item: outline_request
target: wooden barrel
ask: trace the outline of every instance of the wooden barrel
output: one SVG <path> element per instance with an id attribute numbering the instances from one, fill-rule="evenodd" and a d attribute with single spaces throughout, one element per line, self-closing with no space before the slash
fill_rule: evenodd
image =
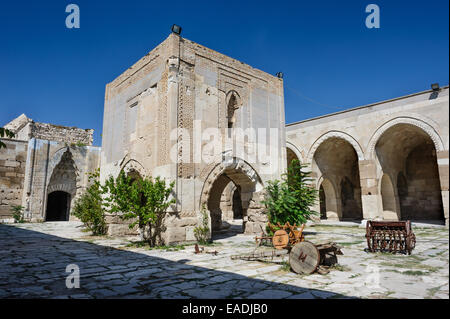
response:
<path id="1" fill-rule="evenodd" d="M 320 255 L 319 251 L 316 246 L 312 243 L 307 241 L 302 242 L 298 243 L 291 249 L 289 256 L 289 262 L 291 267 L 294 272 L 301 274 L 310 274 L 315 272 L 320 262 Z"/>

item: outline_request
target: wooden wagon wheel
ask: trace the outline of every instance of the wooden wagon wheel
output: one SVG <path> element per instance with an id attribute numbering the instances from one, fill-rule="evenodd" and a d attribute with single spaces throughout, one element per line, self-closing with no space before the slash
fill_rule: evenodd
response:
<path id="1" fill-rule="evenodd" d="M 286 248 L 289 242 L 289 236 L 285 230 L 277 230 L 274 234 L 272 238 L 273 247 L 276 249 L 282 249 Z"/>
<path id="2" fill-rule="evenodd" d="M 320 261 L 320 255 L 319 251 L 315 245 L 307 241 L 303 241 L 295 245 L 290 252 L 289 257 L 289 262 L 292 269 L 297 273 L 310 274 L 316 271 L 319 265 Z"/>

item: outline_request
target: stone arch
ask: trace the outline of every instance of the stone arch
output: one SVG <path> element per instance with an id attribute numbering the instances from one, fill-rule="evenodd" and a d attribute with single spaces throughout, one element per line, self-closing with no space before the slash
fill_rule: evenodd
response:
<path id="1" fill-rule="evenodd" d="M 52 166 L 53 168 L 49 177 L 46 191 L 45 212 L 45 220 L 68 220 L 70 212 L 71 205 L 77 193 L 77 178 L 78 174 L 73 155 L 69 147 L 67 147 L 56 152 L 52 160 L 58 159 L 59 160 L 58 164 Z M 67 204 L 63 202 L 67 200 Z"/>
<path id="2" fill-rule="evenodd" d="M 241 104 L 241 99 L 239 93 L 234 90 L 230 90 L 226 95 L 226 100 L 227 114 L 226 114 L 228 126 L 227 124 L 227 129 L 231 129 L 235 128 L 236 120 L 236 111 L 240 108 Z M 231 132 L 228 133 L 231 134 Z"/>
<path id="3" fill-rule="evenodd" d="M 55 168 L 61 161 L 62 157 L 66 152 L 70 152 L 73 158 L 73 151 L 68 145 L 57 150 L 53 155 L 50 161 L 49 162 L 47 171 L 49 172 L 48 177 L 47 175 L 46 185 L 49 185 L 51 177 L 52 174 Z M 79 170 L 74 160 L 73 164 L 74 166 L 77 179 L 79 178 Z"/>
<path id="4" fill-rule="evenodd" d="M 381 177 L 378 182 L 381 192 L 381 201 L 383 205 L 383 218 L 396 219 L 430 220 L 443 221 L 444 213 L 437 157 L 437 151 L 443 149 L 443 144 L 437 132 L 428 124 L 417 119 L 398 117 L 383 124 L 372 137 L 368 147 L 368 154 L 374 162 L 381 173 Z M 386 202 L 390 209 L 385 210 Z M 392 183 L 393 190 L 389 190 Z"/>
<path id="5" fill-rule="evenodd" d="M 425 121 L 423 117 L 417 115 L 417 118 L 403 116 L 394 118 L 389 120 L 380 126 L 378 128 L 374 133 L 370 139 L 367 148 L 367 159 L 375 159 L 375 148 L 379 140 L 384 133 L 389 129 L 397 125 L 406 124 L 414 126 L 419 128 L 425 132 L 430 138 L 433 141 L 436 151 L 442 151 L 445 149 L 444 144 L 440 136 L 437 132 L 437 129 L 431 125 L 431 121 Z"/>
<path id="6" fill-rule="evenodd" d="M 323 188 L 323 195 L 330 201 L 333 195 L 333 204 L 329 203 L 328 206 L 333 205 L 334 214 L 330 214 L 331 219 L 361 220 L 363 216 L 362 209 L 361 187 L 359 171 L 359 161 L 364 158 L 360 147 L 353 139 L 349 139 L 348 135 L 336 134 L 327 134 L 317 140 L 316 145 L 310 150 L 315 150 L 310 160 L 311 169 L 313 178 L 319 177 L 330 182 L 334 187 L 334 192 L 328 191 L 328 197 L 325 191 L 326 182 Z M 320 193 L 320 183 L 317 184 Z"/>
<path id="7" fill-rule="evenodd" d="M 394 185 L 390 176 L 386 173 L 381 177 L 380 187 L 380 191 L 382 202 L 382 210 L 383 210 L 382 214 L 383 220 L 400 220 L 401 218 L 399 209 L 398 204 L 398 199 L 396 194 Z"/>
<path id="8" fill-rule="evenodd" d="M 232 89 L 233 90 L 229 90 L 226 94 L 226 103 L 227 107 L 230 103 L 230 100 L 233 99 L 234 99 L 236 103 L 235 104 L 237 108 L 241 107 L 242 105 L 242 101 L 241 96 L 237 91 Z"/>
<path id="9" fill-rule="evenodd" d="M 291 160 L 296 158 L 297 159 L 302 163 L 304 163 L 304 157 L 303 152 L 300 151 L 293 143 L 287 142 L 286 143 L 286 150 L 287 164 L 288 166 L 291 161 Z"/>
<path id="10" fill-rule="evenodd" d="M 261 196 L 260 192 L 263 190 L 263 184 L 261 179 L 258 174 L 250 164 L 239 158 L 234 157 L 229 160 L 217 163 L 205 179 L 200 197 L 200 208 L 204 207 L 208 209 L 210 216 L 212 231 L 217 230 L 221 223 L 220 198 L 226 186 L 231 182 L 239 188 L 241 197 L 244 220 L 243 228 L 246 233 L 252 233 L 264 231 L 263 222 L 261 222 L 266 215 L 262 213 Z"/>
<path id="11" fill-rule="evenodd" d="M 320 202 L 320 210 L 323 210 L 327 220 L 341 220 L 341 214 L 339 202 L 336 191 L 335 187 L 331 181 L 327 179 L 322 179 L 319 185 L 319 193 L 321 189 L 323 192 L 323 201 Z"/>
<path id="12" fill-rule="evenodd" d="M 315 153 L 317 149 L 322 143 L 331 138 L 337 138 L 342 139 L 346 141 L 351 145 L 352 145 L 358 157 L 358 160 L 364 160 L 365 156 L 363 151 L 359 143 L 350 135 L 344 132 L 338 131 L 329 131 L 318 138 L 312 145 L 308 152 L 307 159 L 307 163 L 312 163 L 313 158 Z"/>
<path id="13" fill-rule="evenodd" d="M 120 171 L 122 171 L 126 174 L 131 174 L 129 173 L 135 172 L 139 174 L 141 178 L 147 177 L 146 176 L 146 174 L 144 166 L 136 160 L 132 159 L 128 159 L 125 163 L 125 158 L 124 161 L 122 163 Z"/>

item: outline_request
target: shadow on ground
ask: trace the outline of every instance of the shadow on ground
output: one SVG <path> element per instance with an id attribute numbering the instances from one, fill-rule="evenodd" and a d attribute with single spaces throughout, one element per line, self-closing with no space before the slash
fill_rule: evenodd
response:
<path id="1" fill-rule="evenodd" d="M 185 264 L 190 261 L 185 259 L 174 261 L 138 253 L 60 237 L 7 225 L 0 224 L 0 298 L 218 298 L 284 298 L 288 297 L 303 298 L 335 298 L 337 293 L 300 287 L 252 278 L 241 275 Z M 80 288 L 66 289 L 66 266 L 70 264 L 77 264 L 80 270 Z"/>

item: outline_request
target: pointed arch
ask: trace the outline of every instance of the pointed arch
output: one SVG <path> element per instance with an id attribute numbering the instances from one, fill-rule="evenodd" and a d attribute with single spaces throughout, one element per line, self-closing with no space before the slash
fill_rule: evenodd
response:
<path id="1" fill-rule="evenodd" d="M 427 134 L 433 142 L 435 147 L 436 151 L 441 151 L 445 150 L 444 144 L 436 129 L 430 124 L 423 119 L 414 118 L 412 117 L 402 116 L 391 119 L 380 126 L 374 133 L 370 139 L 367 148 L 367 159 L 375 159 L 376 156 L 375 151 L 376 146 L 379 140 L 387 130 L 397 125 L 406 124 L 412 125 L 419 128 Z"/>
<path id="2" fill-rule="evenodd" d="M 337 138 L 342 139 L 346 141 L 352 145 L 358 157 L 358 160 L 364 160 L 365 156 L 361 146 L 352 136 L 344 132 L 340 131 L 329 131 L 318 138 L 312 145 L 308 152 L 307 159 L 307 163 L 312 163 L 313 158 L 316 151 L 322 143 L 329 139 L 333 138 Z"/>

